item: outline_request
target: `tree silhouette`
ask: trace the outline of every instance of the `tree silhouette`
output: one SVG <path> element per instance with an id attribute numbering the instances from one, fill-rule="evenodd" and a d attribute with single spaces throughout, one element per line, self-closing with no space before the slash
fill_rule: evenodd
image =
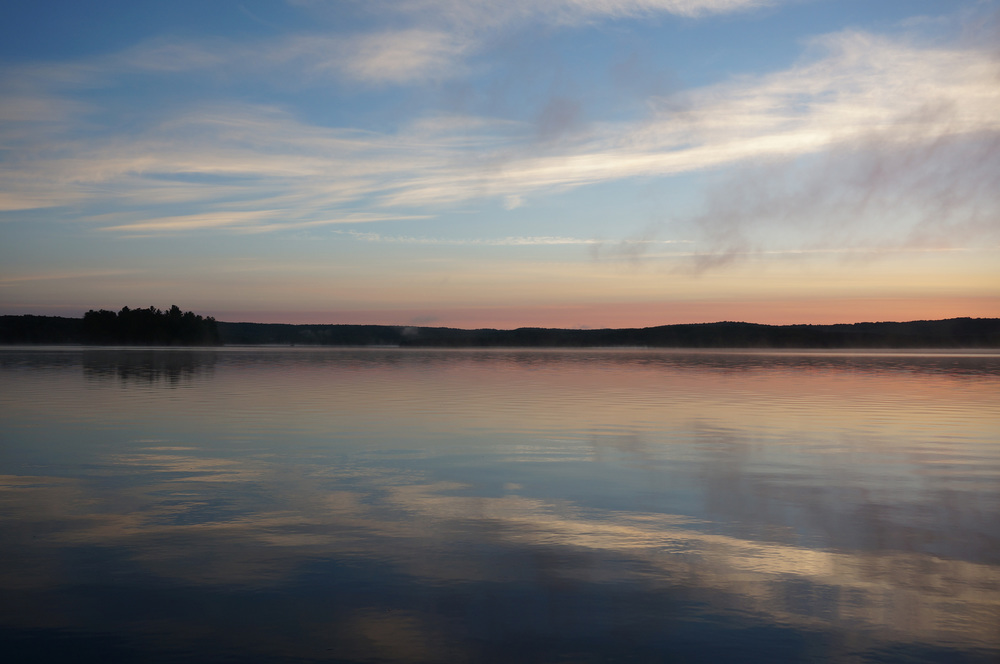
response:
<path id="1" fill-rule="evenodd" d="M 117 314 L 108 310 L 88 311 L 83 317 L 83 337 L 85 343 L 104 345 L 162 345 L 171 346 L 216 345 L 221 343 L 216 321 L 211 317 L 203 317 L 192 312 L 182 312 L 177 305 L 172 305 L 168 311 L 164 312 L 154 307 L 131 309 L 125 305 Z"/>

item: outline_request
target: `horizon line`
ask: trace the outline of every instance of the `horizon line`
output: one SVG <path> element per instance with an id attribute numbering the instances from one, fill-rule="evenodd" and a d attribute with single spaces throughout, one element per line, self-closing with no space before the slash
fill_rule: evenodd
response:
<path id="1" fill-rule="evenodd" d="M 831 323 L 759 323 L 743 320 L 720 320 L 696 322 L 670 323 L 637 327 L 550 327 L 531 325 L 507 328 L 489 327 L 455 327 L 444 325 L 426 325 L 411 323 L 400 324 L 382 323 L 304 323 L 241 321 L 224 321 L 208 315 L 203 318 L 212 318 L 217 323 L 236 325 L 240 324 L 261 325 L 284 325 L 296 327 L 369 327 L 446 329 L 466 331 L 494 330 L 499 331 L 511 331 L 532 329 L 537 330 L 554 330 L 574 332 L 617 330 L 640 330 L 664 327 L 674 327 L 700 325 L 737 324 L 767 327 L 831 327 L 843 325 L 902 324 L 964 320 L 1000 320 L 1000 317 L 955 316 L 943 318 L 936 318 L 901 320 L 873 320 Z M 64 316 L 40 314 L 0 314 L 0 318 L 9 317 L 61 318 L 82 320 L 83 316 Z"/>

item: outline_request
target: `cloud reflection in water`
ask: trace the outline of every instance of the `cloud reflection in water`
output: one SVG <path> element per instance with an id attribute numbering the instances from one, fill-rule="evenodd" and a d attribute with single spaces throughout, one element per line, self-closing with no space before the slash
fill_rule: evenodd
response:
<path id="1" fill-rule="evenodd" d="M 962 419 L 998 393 L 996 359 L 981 360 L 982 372 L 939 372 L 940 364 L 894 359 L 859 370 L 856 360 L 827 359 L 819 367 L 758 358 L 664 363 L 656 354 L 587 355 L 484 356 L 466 353 L 355 355 L 351 353 L 243 358 L 222 353 L 209 372 L 190 371 L 182 381 L 139 382 L 113 371 L 92 390 L 106 390 L 88 425 L 104 438 L 74 437 L 81 421 L 30 407 L 33 390 L 75 390 L 68 368 L 6 372 L 27 389 L 4 396 L 6 472 L 0 479 L 0 525 L 4 538 L 0 585 L 11 600 L 0 613 L 5 642 L 115 636 L 116 652 L 201 653 L 204 658 L 412 661 L 599 660 L 603 657 L 711 656 L 736 660 L 746 647 L 759 658 L 808 659 L 810 651 L 837 660 L 908 653 L 934 660 L 956 655 L 987 661 L 999 648 L 1000 572 L 997 557 L 997 452 L 990 444 L 990 411 Z M 912 405 L 901 414 L 872 403 L 836 428 L 836 417 L 881 390 L 885 403 Z M 496 411 L 521 413 L 518 423 L 502 432 Z M 395 412 L 376 423 L 384 407 L 369 398 L 381 392 Z M 82 448 L 71 465 L 60 452 L 69 441 Z M 303 417 L 280 432 L 278 412 Z M 926 423 L 926 433 L 915 438 L 898 436 Z M 533 409 L 523 406 L 547 393 L 553 397 Z M 756 394 L 755 403 L 740 405 L 740 394 Z M 453 432 L 438 430 L 455 413 Z M 574 390 L 591 392 L 578 406 Z M 247 398 L 256 389 L 274 400 Z"/>

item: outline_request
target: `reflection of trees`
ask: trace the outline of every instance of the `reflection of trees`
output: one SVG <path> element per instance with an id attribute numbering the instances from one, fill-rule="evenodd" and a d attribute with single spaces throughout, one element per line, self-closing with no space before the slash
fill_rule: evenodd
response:
<path id="1" fill-rule="evenodd" d="M 80 363 L 80 356 L 79 351 L 73 351 L 61 350 L 57 351 L 43 350 L 35 350 L 27 351 L 20 349 L 14 351 L 0 352 L 0 371 L 27 369 L 34 371 L 57 369 L 75 369 Z"/>
<path id="2" fill-rule="evenodd" d="M 217 353 L 213 351 L 151 350 L 116 350 L 114 351 L 89 351 L 84 353 L 82 361 L 84 374 L 88 379 L 102 381 L 117 380 L 123 382 L 156 383 L 163 381 L 173 386 L 182 381 L 189 381 L 213 372 L 217 359 Z"/>

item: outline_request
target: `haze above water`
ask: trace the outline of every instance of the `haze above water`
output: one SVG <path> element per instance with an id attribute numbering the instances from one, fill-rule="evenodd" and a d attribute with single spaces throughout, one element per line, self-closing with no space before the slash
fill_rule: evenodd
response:
<path id="1" fill-rule="evenodd" d="M 0 356 L 0 645 L 11 661 L 467 662 L 862 661 L 993 662 L 1000 650 L 1000 354 L 700 353 L 661 351 L 506 351 L 279 349 L 167 350 L 3 350 Z"/>

